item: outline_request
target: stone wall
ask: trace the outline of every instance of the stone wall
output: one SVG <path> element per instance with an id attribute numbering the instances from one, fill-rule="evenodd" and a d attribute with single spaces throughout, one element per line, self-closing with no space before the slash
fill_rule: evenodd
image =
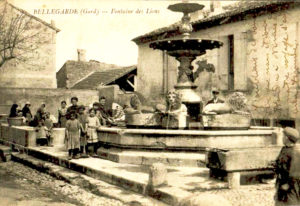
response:
<path id="1" fill-rule="evenodd" d="M 150 101 L 154 100 L 152 99 L 160 98 L 163 93 L 164 93 L 163 82 L 163 52 L 158 50 L 154 50 L 151 48 L 149 48 L 149 44 L 144 44 L 146 45 L 140 45 L 139 48 L 138 52 L 137 79 L 137 91 L 143 94 Z"/>
<path id="2" fill-rule="evenodd" d="M 31 108 L 32 113 L 35 113 L 38 108 L 42 102 L 46 102 L 46 110 L 57 117 L 58 116 L 57 111 L 60 106 L 60 101 L 65 100 L 69 106 L 70 104 L 70 98 L 76 95 L 79 99 L 79 103 L 87 106 L 94 102 L 98 101 L 99 98 L 98 91 L 94 90 L 86 90 L 52 89 L 47 89 L 25 88 L 0 88 L 0 105 L 10 105 L 16 103 L 23 107 L 26 101 L 30 101 L 32 105 Z M 9 111 L 6 112 L 9 113 Z"/>
<path id="3" fill-rule="evenodd" d="M 68 60 L 63 66 L 57 73 L 56 77 L 57 79 L 57 84 L 58 88 L 63 88 L 67 87 L 70 88 L 75 85 L 78 81 L 84 78 L 93 72 L 97 71 L 101 71 L 107 69 L 118 68 L 118 66 L 112 64 L 108 64 L 100 62 L 92 61 L 87 62 L 83 61 L 78 61 Z"/>
<path id="4" fill-rule="evenodd" d="M 56 77 L 55 79 L 56 71 L 55 65 L 56 57 L 56 33 L 57 31 L 42 23 L 34 18 L 32 18 L 29 25 L 29 29 L 24 31 L 22 34 L 24 38 L 27 37 L 26 47 L 32 45 L 39 47 L 33 51 L 28 49 L 24 50 L 20 49 L 19 53 L 23 53 L 23 55 L 17 55 L 18 59 L 12 59 L 6 62 L 0 69 L 0 87 L 32 88 L 56 88 Z M 9 6 L 8 11 L 9 13 L 5 16 L 9 22 L 10 13 L 11 14 L 21 13 Z M 16 46 L 24 48 L 25 44 Z M 24 21 L 28 21 L 29 17 L 25 17 Z M 30 38 L 27 36 L 35 36 Z M 1 3 L 0 7 L 4 5 Z"/>
<path id="5" fill-rule="evenodd" d="M 107 106 L 110 110 L 113 102 L 117 103 L 122 106 L 126 105 L 130 105 L 130 98 L 132 97 L 133 93 L 125 93 L 122 91 L 120 89 L 118 85 L 111 85 L 107 86 L 104 86 L 98 89 L 99 93 L 99 97 L 103 96 L 107 98 L 106 99 Z"/>
<path id="6" fill-rule="evenodd" d="M 56 74 L 57 88 L 67 88 L 68 82 L 67 75 L 66 66 L 66 62 L 63 66 Z"/>

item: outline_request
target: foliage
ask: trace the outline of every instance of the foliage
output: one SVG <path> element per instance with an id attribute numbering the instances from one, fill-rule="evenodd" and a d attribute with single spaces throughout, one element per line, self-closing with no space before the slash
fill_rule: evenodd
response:
<path id="1" fill-rule="evenodd" d="M 21 62 L 31 64 L 28 60 L 32 59 L 35 54 L 36 56 L 36 51 L 41 44 L 48 43 L 44 39 L 42 35 L 46 29 L 42 27 L 41 23 L 36 21 L 33 16 L 29 15 L 21 10 L 15 8 L 5 1 L 0 7 L 0 68 L 7 62 L 11 60 L 15 60 L 17 62 Z"/>

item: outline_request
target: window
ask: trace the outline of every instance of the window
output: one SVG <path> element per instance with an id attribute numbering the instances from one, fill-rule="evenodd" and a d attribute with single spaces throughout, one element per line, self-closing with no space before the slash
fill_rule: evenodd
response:
<path id="1" fill-rule="evenodd" d="M 228 38 L 228 61 L 229 59 L 228 64 L 229 64 L 228 67 L 228 89 L 230 90 L 234 90 L 234 37 L 233 35 L 229 35 Z"/>

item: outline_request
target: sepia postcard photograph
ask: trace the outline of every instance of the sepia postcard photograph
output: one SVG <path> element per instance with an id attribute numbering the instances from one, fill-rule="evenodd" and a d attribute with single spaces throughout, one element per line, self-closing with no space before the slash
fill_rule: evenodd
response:
<path id="1" fill-rule="evenodd" d="M 286 206 L 300 206 L 300 12 L 300 0 L 62 0 L 0 0 L 0 206 Z"/>

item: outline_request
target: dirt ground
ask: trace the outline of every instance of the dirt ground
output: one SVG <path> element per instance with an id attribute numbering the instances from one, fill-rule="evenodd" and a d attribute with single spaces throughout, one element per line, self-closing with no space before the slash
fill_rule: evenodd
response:
<path id="1" fill-rule="evenodd" d="M 62 181 L 57 180 L 46 174 L 42 173 L 18 163 L 12 162 L 8 162 L 4 163 L 0 163 L 0 205 L 3 206 L 76 206 L 81 206 L 85 205 L 90 206 L 120 206 L 124 205 L 119 201 L 105 197 L 100 197 L 92 194 L 76 186 L 71 185 Z"/>
<path id="2" fill-rule="evenodd" d="M 72 206 L 76 205 L 80 206 L 84 205 L 91 206 L 123 206 L 124 204 L 120 201 L 104 197 L 97 196 L 86 191 L 78 187 L 56 179 L 46 174 L 42 173 L 18 163 L 12 162 L 8 162 L 6 163 L 0 163 L 0 205 L 11 206 Z M 275 192 L 274 185 L 273 181 L 266 184 L 243 185 L 240 189 L 236 190 L 222 189 L 206 191 L 195 191 L 194 196 L 198 193 L 210 193 L 219 195 L 230 201 L 233 206 L 273 206 L 274 202 L 273 197 Z"/>

